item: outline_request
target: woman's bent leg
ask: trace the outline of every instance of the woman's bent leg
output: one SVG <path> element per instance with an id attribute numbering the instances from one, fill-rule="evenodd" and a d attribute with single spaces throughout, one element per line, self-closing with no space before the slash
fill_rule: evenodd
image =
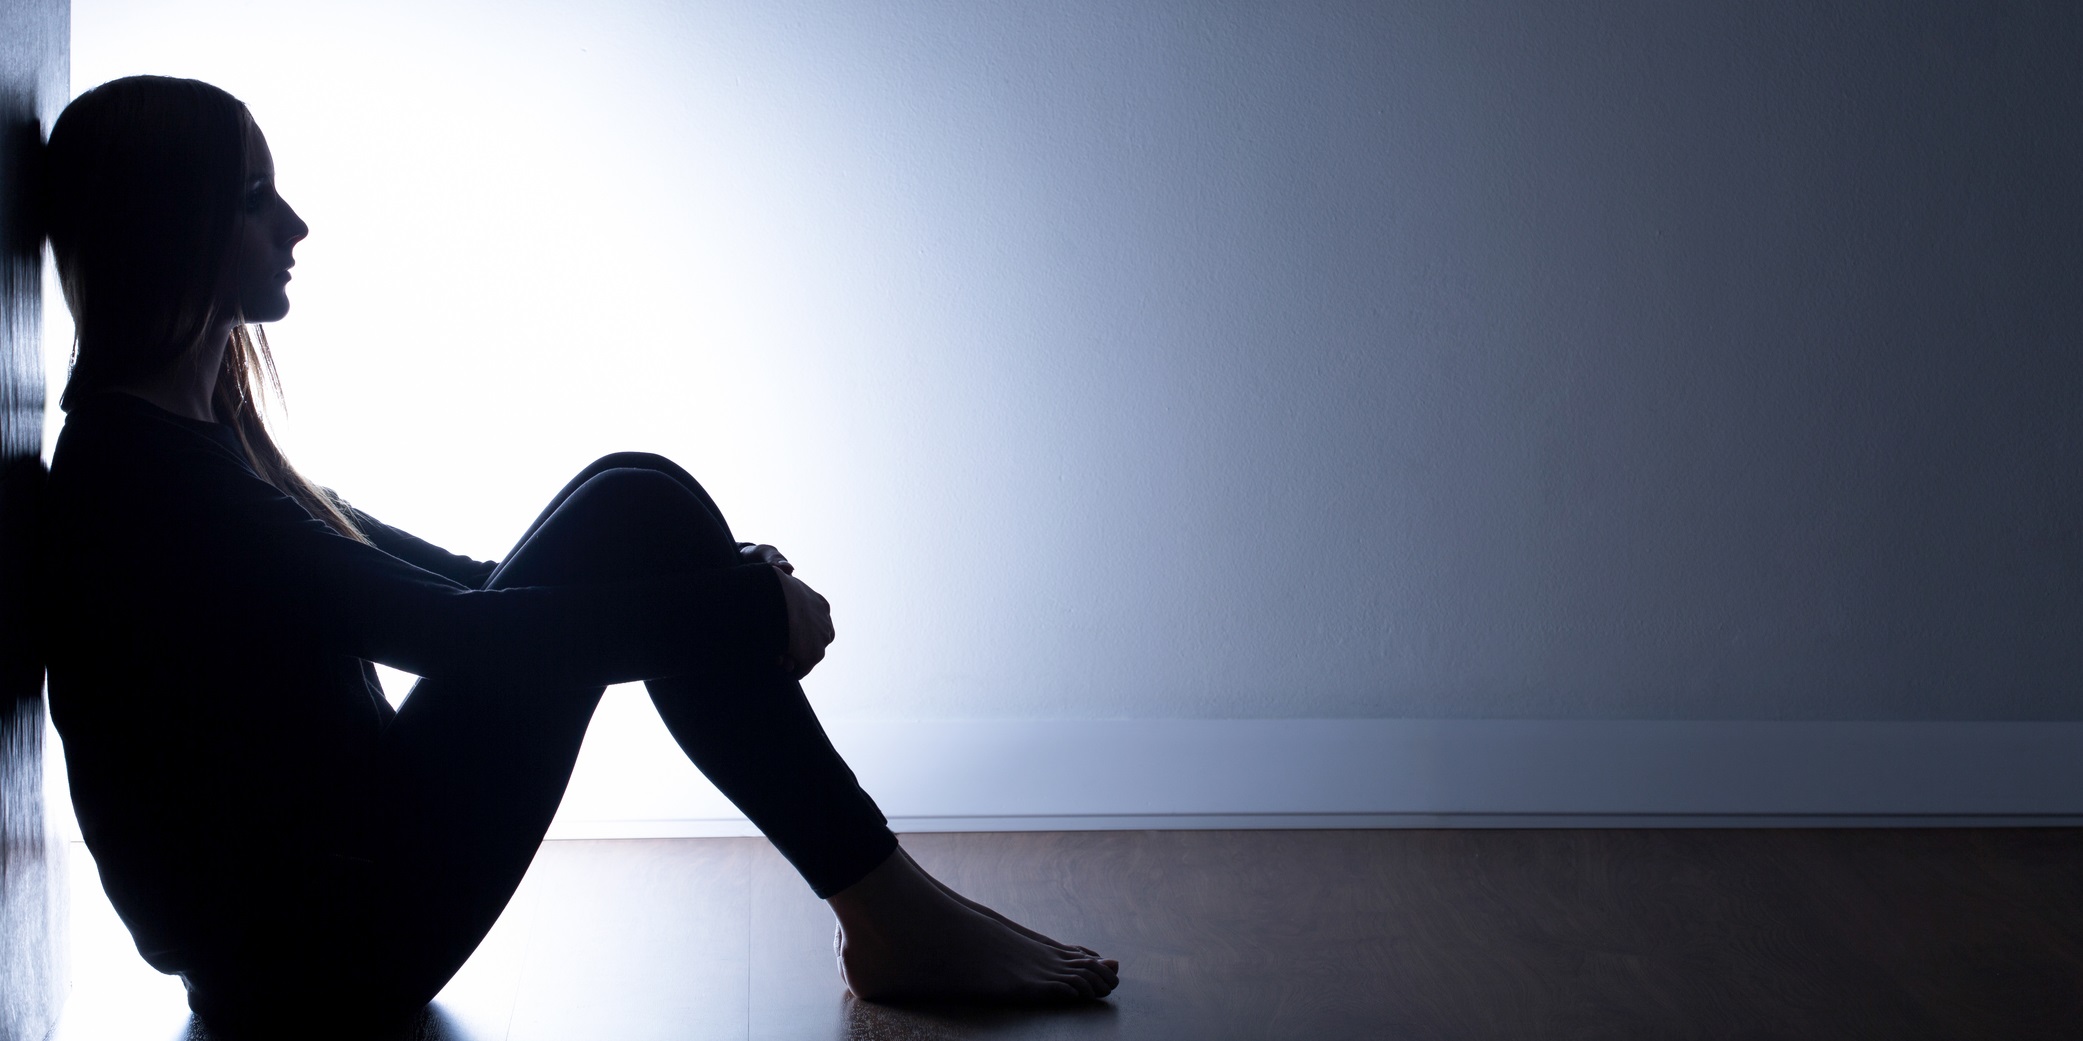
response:
<path id="1" fill-rule="evenodd" d="M 678 744 L 709 780 L 762 831 L 822 900 L 858 881 L 893 853 L 898 845 L 882 813 L 831 744 L 799 684 L 776 669 L 733 678 L 688 676 L 649 681 L 652 701 Z"/>
<path id="2" fill-rule="evenodd" d="M 374 926 L 374 957 L 393 967 L 392 1003 L 414 1008 L 432 997 L 475 948 L 510 899 L 555 813 L 601 690 L 518 687 L 451 678 L 417 684 L 385 737 L 381 770 L 385 821 L 379 833 L 378 891 L 381 907 Z M 820 892 L 844 887 L 886 859 L 896 845 L 881 815 L 829 743 L 798 686 L 783 675 L 775 669 L 674 677 L 649 683 L 652 696 L 675 737 L 700 768 L 753 819 Z M 736 546 L 720 514 L 691 478 L 648 468 L 602 468 L 562 494 L 487 583 L 488 587 L 597 581 L 737 565 Z"/>
<path id="3" fill-rule="evenodd" d="M 601 457 L 584 468 L 565 485 L 528 527 L 516 544 L 517 550 L 576 491 L 595 476 L 612 469 L 650 470 L 658 472 L 684 488 L 699 501 L 722 532 L 724 540 L 729 541 L 731 536 L 722 514 L 704 488 L 683 468 L 666 457 L 652 453 L 634 452 L 618 452 Z"/>

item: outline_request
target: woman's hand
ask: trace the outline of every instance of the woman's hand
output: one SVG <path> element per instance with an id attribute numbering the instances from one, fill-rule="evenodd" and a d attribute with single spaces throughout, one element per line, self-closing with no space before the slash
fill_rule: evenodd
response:
<path id="1" fill-rule="evenodd" d="M 787 647 L 779 662 L 782 668 L 792 679 L 801 680 L 824 657 L 825 649 L 835 637 L 828 601 L 792 574 L 792 568 L 785 568 L 785 562 L 775 565 L 786 605 L 788 626 Z"/>
<path id="2" fill-rule="evenodd" d="M 743 563 L 765 563 L 777 567 L 786 574 L 793 574 L 793 566 L 776 547 L 764 544 L 752 544 L 748 543 L 739 545 L 739 555 Z"/>

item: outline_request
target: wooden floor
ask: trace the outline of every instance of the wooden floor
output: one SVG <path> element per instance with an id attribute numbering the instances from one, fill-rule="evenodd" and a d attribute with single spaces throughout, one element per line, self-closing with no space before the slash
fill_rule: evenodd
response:
<path id="1" fill-rule="evenodd" d="M 2083 831 L 2071 829 L 1705 830 L 1646 829 L 1018 833 L 905 835 L 904 846 L 942 880 L 1032 926 L 1120 959 L 1122 985 L 1108 1002 L 1059 1011 L 876 1007 L 847 998 L 834 972 L 830 913 L 760 838 L 547 843 L 505 919 L 432 1009 L 419 1033 L 430 1041 L 566 1041 L 570 1039 L 1205 1039 L 1876 1038 L 2083 1038 Z M 56 1041 L 165 1041 L 206 1036 L 179 1014 L 179 986 L 135 964 L 101 967 L 113 918 L 76 911 L 82 970 Z"/>

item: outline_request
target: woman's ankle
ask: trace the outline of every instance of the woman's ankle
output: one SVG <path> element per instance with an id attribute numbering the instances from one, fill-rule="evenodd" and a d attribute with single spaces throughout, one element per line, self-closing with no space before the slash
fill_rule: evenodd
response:
<path id="1" fill-rule="evenodd" d="M 904 905 L 915 904 L 922 897 L 940 894 L 938 889 L 898 846 L 884 860 L 855 883 L 826 899 L 843 926 L 866 924 L 885 912 Z"/>

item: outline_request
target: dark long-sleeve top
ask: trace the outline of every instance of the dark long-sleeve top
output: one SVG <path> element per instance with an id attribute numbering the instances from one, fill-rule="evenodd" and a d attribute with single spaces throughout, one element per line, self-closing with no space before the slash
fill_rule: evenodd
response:
<path id="1" fill-rule="evenodd" d="M 177 416 L 130 394 L 104 391 L 72 408 L 56 445 L 48 482 L 44 561 L 51 608 L 47 661 L 51 712 L 63 746 L 76 813 L 107 890 L 148 961 L 171 972 L 246 902 L 343 859 L 362 858 L 379 738 L 396 714 L 380 692 L 371 661 L 427 677 L 458 675 L 580 687 L 675 675 L 751 654 L 770 662 L 786 643 L 786 615 L 774 569 L 762 564 L 593 584 L 484 589 L 495 564 L 452 554 L 354 511 L 370 544 L 341 536 L 252 471 L 229 427 Z"/>

